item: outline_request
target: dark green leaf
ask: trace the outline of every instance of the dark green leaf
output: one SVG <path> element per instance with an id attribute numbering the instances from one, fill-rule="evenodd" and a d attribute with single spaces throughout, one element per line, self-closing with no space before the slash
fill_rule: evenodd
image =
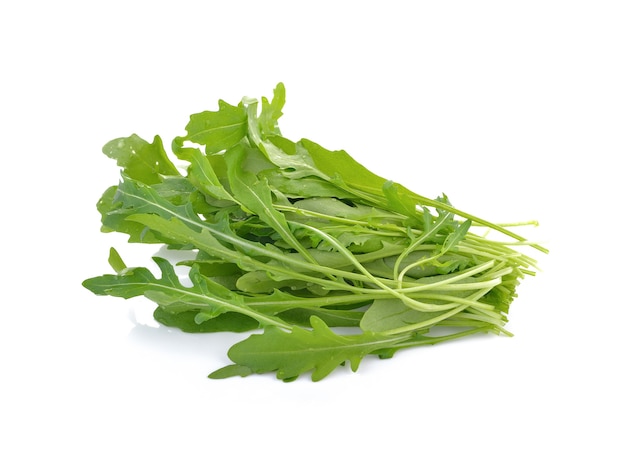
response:
<path id="1" fill-rule="evenodd" d="M 159 306 L 155 310 L 153 315 L 156 321 L 166 326 L 178 328 L 185 332 L 192 333 L 231 332 L 246 332 L 258 328 L 259 324 L 256 320 L 248 316 L 242 314 L 231 312 L 226 312 L 199 324 L 194 320 L 199 311 L 193 310 L 178 312 L 170 312 L 166 308 Z"/>

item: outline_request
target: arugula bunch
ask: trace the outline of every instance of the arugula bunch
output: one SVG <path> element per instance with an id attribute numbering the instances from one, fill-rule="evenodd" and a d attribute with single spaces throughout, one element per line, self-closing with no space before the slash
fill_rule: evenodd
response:
<path id="1" fill-rule="evenodd" d="M 179 160 L 173 163 L 157 135 L 151 144 L 136 135 L 112 140 L 102 150 L 122 168 L 120 183 L 106 190 L 97 205 L 102 217 L 102 231 L 128 233 L 129 242 L 164 245 L 182 256 L 177 264 L 163 257 L 154 257 L 160 276 L 143 267 L 127 267 L 114 248 L 108 260 L 115 272 L 85 280 L 83 285 L 95 294 L 129 298 L 143 295 L 157 304 L 153 315 L 158 322 L 190 332 L 239 332 L 259 330 L 233 346 L 227 353 L 233 364 L 211 373 L 211 379 L 270 372 L 287 382 L 310 370 L 316 382 L 347 361 L 355 372 L 366 354 L 389 358 L 399 349 L 438 343 L 482 332 L 511 335 L 503 328 L 520 279 L 535 272 L 536 261 L 516 250 L 521 244 L 548 252 L 508 229 L 453 208 L 446 196 L 431 200 L 368 171 L 344 151 L 330 151 L 309 140 L 292 141 L 282 136 L 277 123 L 285 102 L 285 86 L 277 84 L 272 100 L 244 98 L 237 106 L 220 101 L 218 110 L 192 114 L 184 136 L 173 138 L 172 152 Z M 470 231 L 473 226 L 495 230 L 507 237 L 506 242 L 490 240 Z"/>

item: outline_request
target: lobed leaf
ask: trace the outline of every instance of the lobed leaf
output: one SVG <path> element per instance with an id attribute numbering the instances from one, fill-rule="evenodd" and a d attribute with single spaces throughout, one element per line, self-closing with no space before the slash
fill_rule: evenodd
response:
<path id="1" fill-rule="evenodd" d="M 187 135 L 175 138 L 174 143 L 174 147 L 182 147 L 185 141 L 196 143 L 204 146 L 204 150 L 207 155 L 212 154 L 231 147 L 240 141 L 246 135 L 247 127 L 247 116 L 246 111 L 242 103 L 237 106 L 233 106 L 221 100 L 218 103 L 219 111 L 206 111 L 191 115 L 190 120 L 186 127 Z"/>
<path id="2" fill-rule="evenodd" d="M 165 152 L 161 138 L 159 136 L 155 136 L 153 143 L 149 143 L 135 134 L 131 135 L 132 136 L 115 139 L 107 143 L 103 148 L 103 153 L 109 157 L 116 160 L 118 166 L 123 167 L 123 173 L 128 177 L 147 184 L 155 184 L 161 181 L 162 176 L 174 176 L 181 175 L 169 159 Z"/>
<path id="3" fill-rule="evenodd" d="M 290 327 L 280 319 L 262 314 L 247 306 L 241 297 L 219 285 L 214 283 L 203 277 L 195 270 L 190 271 L 190 277 L 194 284 L 191 288 L 181 284 L 171 263 L 164 259 L 155 257 L 153 259 L 160 269 L 162 274 L 161 278 L 157 278 L 146 268 L 128 268 L 120 273 L 113 275 L 104 275 L 85 280 L 82 285 L 97 295 L 106 295 L 120 297 L 126 299 L 143 295 L 162 307 L 172 312 L 178 312 L 192 310 L 198 313 L 203 313 L 215 317 L 226 312 L 233 312 L 245 315 L 256 320 L 263 325 L 270 325 L 288 328 Z"/>
<path id="4" fill-rule="evenodd" d="M 384 337 L 371 333 L 366 333 L 355 335 L 339 335 L 331 331 L 324 321 L 316 316 L 310 318 L 311 330 L 298 327 L 289 332 L 273 327 L 266 328 L 264 333 L 251 336 L 245 340 L 234 345 L 228 352 L 229 358 L 238 366 L 247 368 L 252 373 L 276 372 L 277 378 L 287 381 L 293 380 L 305 372 L 312 371 L 311 377 L 313 381 L 321 380 L 345 362 L 349 362 L 352 370 L 356 372 L 363 357 L 373 352 L 383 350 L 409 338 L 408 336 Z"/>

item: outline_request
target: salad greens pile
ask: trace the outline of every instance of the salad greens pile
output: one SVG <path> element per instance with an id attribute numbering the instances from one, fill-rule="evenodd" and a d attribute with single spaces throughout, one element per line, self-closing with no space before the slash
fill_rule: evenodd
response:
<path id="1" fill-rule="evenodd" d="M 288 382 L 309 371 L 316 382 L 347 361 L 354 372 L 367 354 L 387 358 L 400 349 L 433 344 L 479 333 L 510 334 L 503 328 L 520 279 L 536 272 L 536 261 L 517 250 L 521 245 L 548 252 L 511 231 L 509 226 L 500 226 L 453 208 L 446 196 L 431 200 L 368 171 L 344 151 L 330 151 L 309 140 L 292 141 L 282 136 L 277 123 L 285 102 L 285 86 L 277 84 L 272 100 L 244 98 L 237 106 L 220 101 L 218 110 L 192 114 L 184 136 L 173 138 L 171 151 L 179 161 L 173 162 L 157 135 L 151 144 L 136 135 L 112 140 L 102 150 L 121 167 L 121 182 L 107 189 L 96 206 L 102 217 L 102 231 L 128 234 L 130 243 L 161 244 L 179 256 L 176 264 L 168 257 L 153 257 L 160 272 L 157 276 L 146 267 L 128 267 L 114 248 L 108 260 L 115 273 L 84 280 L 83 285 L 95 294 L 127 298 L 143 296 L 157 304 L 153 317 L 160 323 L 190 332 L 253 332 L 227 351 L 233 363 L 210 374 L 211 379 L 271 372 Z M 496 242 L 471 231 L 476 229 L 497 231 L 503 238 Z"/>

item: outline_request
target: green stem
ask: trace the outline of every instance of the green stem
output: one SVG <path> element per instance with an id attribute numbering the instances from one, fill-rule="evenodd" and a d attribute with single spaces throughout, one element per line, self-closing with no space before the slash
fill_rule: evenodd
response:
<path id="1" fill-rule="evenodd" d="M 488 332 L 492 330 L 492 327 L 488 325 L 477 327 L 467 330 L 451 334 L 440 336 L 423 336 L 421 335 L 417 338 L 399 343 L 393 346 L 397 349 L 421 346 L 427 345 L 431 345 L 464 337 L 481 332 Z"/>

